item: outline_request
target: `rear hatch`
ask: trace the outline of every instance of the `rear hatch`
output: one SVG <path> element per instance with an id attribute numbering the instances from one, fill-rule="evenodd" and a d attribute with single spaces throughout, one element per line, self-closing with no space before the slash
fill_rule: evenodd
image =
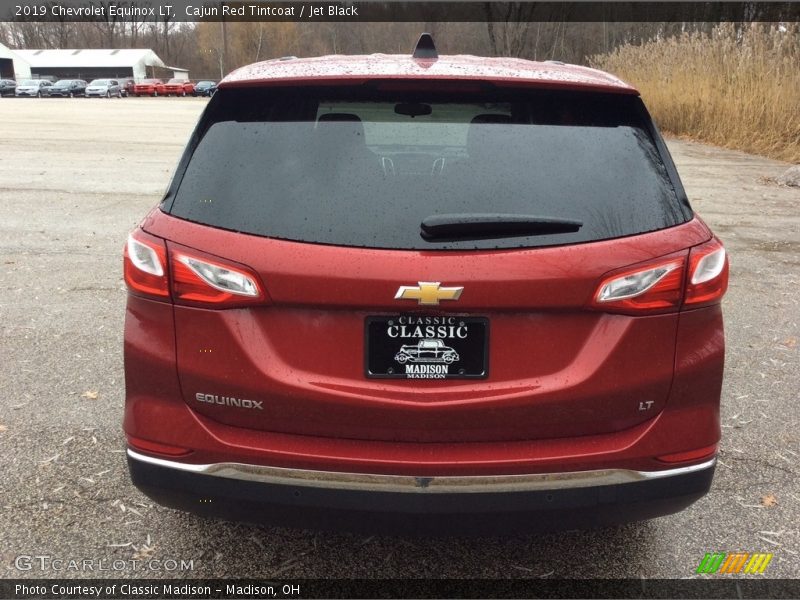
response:
<path id="1" fill-rule="evenodd" d="M 259 301 L 209 304 L 201 294 L 175 299 L 178 372 L 185 400 L 192 409 L 222 423 L 275 432 L 390 441 L 479 441 L 553 438 L 616 431 L 655 417 L 667 401 L 672 379 L 678 314 L 667 305 L 598 305 L 598 288 L 611 277 L 668 263 L 678 285 L 689 248 L 710 238 L 707 229 L 693 218 L 667 154 L 638 98 L 632 95 L 481 88 L 444 92 L 424 88 L 399 91 L 369 85 L 337 88 L 223 89 L 213 98 L 180 165 L 165 202 L 145 223 L 145 230 L 164 239 L 174 260 L 189 258 L 249 276 L 263 294 Z M 173 279 L 188 270 L 173 261 Z"/>

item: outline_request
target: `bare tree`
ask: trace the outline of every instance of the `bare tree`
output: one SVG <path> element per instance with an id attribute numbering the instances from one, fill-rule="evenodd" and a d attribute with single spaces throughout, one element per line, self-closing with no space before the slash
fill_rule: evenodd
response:
<path id="1" fill-rule="evenodd" d="M 100 20 L 94 20 L 89 22 L 92 27 L 96 29 L 100 37 L 102 47 L 111 48 L 115 48 L 117 34 L 118 30 L 122 29 L 119 17 L 110 15 L 109 6 L 114 3 L 99 1 L 99 6 L 103 8 L 104 19 Z"/>
<path id="2" fill-rule="evenodd" d="M 498 3 L 488 2 L 484 4 L 486 15 L 486 25 L 492 51 L 495 56 L 505 56 L 518 57 L 523 55 L 528 41 L 528 33 L 531 27 L 531 22 L 534 12 L 535 4 L 509 2 L 505 3 Z"/>

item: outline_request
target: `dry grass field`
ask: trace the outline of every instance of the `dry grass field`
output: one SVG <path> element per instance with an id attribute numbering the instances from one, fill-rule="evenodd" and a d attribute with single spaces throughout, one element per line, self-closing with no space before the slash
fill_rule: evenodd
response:
<path id="1" fill-rule="evenodd" d="M 800 28 L 797 23 L 783 26 L 750 25 L 739 31 L 731 24 L 721 24 L 710 35 L 697 33 L 655 41 L 639 46 L 626 45 L 609 54 L 592 57 L 593 66 L 612 72 L 639 88 L 644 99 L 660 128 L 669 133 L 800 164 Z"/>

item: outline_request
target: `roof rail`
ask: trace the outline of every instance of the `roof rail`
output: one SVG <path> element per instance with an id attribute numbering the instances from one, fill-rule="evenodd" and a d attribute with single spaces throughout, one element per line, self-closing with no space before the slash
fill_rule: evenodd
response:
<path id="1" fill-rule="evenodd" d="M 436 60 L 439 56 L 432 37 L 430 33 L 422 33 L 419 38 L 411 56 L 416 59 L 423 59 Z"/>

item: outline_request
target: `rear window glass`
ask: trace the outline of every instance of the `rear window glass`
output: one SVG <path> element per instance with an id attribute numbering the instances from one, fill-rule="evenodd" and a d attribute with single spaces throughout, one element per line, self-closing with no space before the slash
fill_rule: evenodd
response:
<path id="1" fill-rule="evenodd" d="M 610 94 L 537 92 L 380 92 L 373 89 L 222 89 L 211 101 L 185 156 L 164 207 L 175 216 L 216 227 L 282 239 L 338 245 L 406 249 L 452 249 L 530 247 L 578 243 L 626 236 L 674 226 L 691 218 L 690 208 L 678 196 L 647 126 L 646 115 L 637 97 Z M 581 221 L 579 231 L 500 237 L 496 231 L 485 237 L 473 230 L 468 237 L 425 239 L 421 233 L 420 222 L 435 215 L 517 215 Z"/>

